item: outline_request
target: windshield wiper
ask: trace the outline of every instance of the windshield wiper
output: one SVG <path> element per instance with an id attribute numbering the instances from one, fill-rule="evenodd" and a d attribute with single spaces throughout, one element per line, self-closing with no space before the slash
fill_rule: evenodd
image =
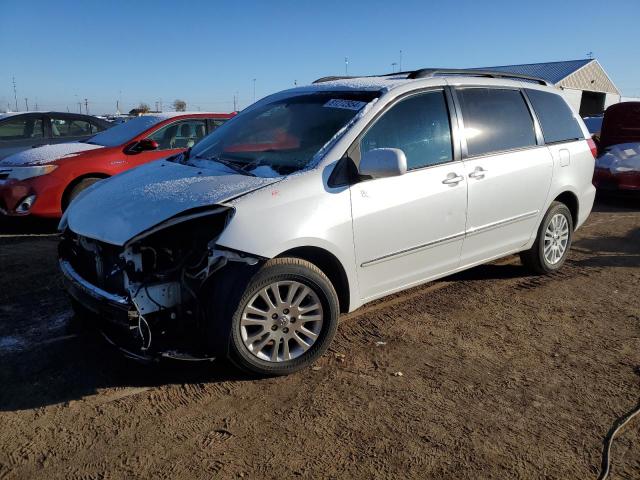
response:
<path id="1" fill-rule="evenodd" d="M 244 167 L 232 161 L 223 159 L 219 157 L 207 157 L 203 159 L 214 161 L 223 165 L 238 173 L 249 176 L 257 176 L 250 172 L 245 170 Z M 196 158 L 204 158 L 202 157 L 193 157 Z"/>

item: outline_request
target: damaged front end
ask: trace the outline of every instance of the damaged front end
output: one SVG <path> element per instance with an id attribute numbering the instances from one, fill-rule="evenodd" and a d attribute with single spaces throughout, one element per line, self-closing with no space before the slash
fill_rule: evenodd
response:
<path id="1" fill-rule="evenodd" d="M 207 329 L 207 304 L 212 298 L 211 292 L 222 269 L 230 262 L 252 266 L 258 265 L 261 259 L 218 247 L 215 243 L 233 214 L 233 209 L 225 206 L 190 212 L 171 219 L 133 238 L 122 246 L 117 246 L 78 235 L 68 229 L 63 232 L 59 254 L 65 285 L 76 307 L 93 313 L 90 318 L 97 318 L 97 326 L 109 341 L 117 346 L 129 356 L 141 359 L 157 359 L 165 357 L 187 360 L 211 360 L 215 354 L 210 341 L 204 333 Z"/>

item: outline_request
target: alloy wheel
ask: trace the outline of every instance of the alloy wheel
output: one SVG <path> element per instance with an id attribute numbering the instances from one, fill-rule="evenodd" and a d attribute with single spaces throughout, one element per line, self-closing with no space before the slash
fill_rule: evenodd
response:
<path id="1" fill-rule="evenodd" d="M 298 358 L 310 349 L 319 337 L 323 324 L 323 307 L 318 295 L 308 285 L 295 281 L 278 281 L 270 284 L 258 291 L 250 300 L 242 312 L 240 323 L 241 336 L 246 349 L 259 359 L 270 362 L 283 362 Z"/>
<path id="2" fill-rule="evenodd" d="M 569 238 L 569 225 L 566 217 L 561 213 L 556 213 L 551 219 L 545 231 L 544 240 L 544 256 L 549 265 L 556 265 L 563 257 L 567 249 Z"/>

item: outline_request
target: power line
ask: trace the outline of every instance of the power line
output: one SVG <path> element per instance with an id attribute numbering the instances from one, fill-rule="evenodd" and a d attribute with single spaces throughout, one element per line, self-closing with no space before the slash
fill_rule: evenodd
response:
<path id="1" fill-rule="evenodd" d="M 18 111 L 18 109 L 17 95 L 16 86 L 15 77 L 14 75 L 12 79 L 13 85 L 14 96 L 15 104 L 15 111 Z"/>

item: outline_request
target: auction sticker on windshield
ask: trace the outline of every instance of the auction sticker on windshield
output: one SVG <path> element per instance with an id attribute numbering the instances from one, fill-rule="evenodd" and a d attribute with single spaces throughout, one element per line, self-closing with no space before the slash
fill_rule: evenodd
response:
<path id="1" fill-rule="evenodd" d="M 367 102 L 353 100 L 339 99 L 330 99 L 323 107 L 336 108 L 346 109 L 353 110 L 359 110 L 365 106 Z"/>

